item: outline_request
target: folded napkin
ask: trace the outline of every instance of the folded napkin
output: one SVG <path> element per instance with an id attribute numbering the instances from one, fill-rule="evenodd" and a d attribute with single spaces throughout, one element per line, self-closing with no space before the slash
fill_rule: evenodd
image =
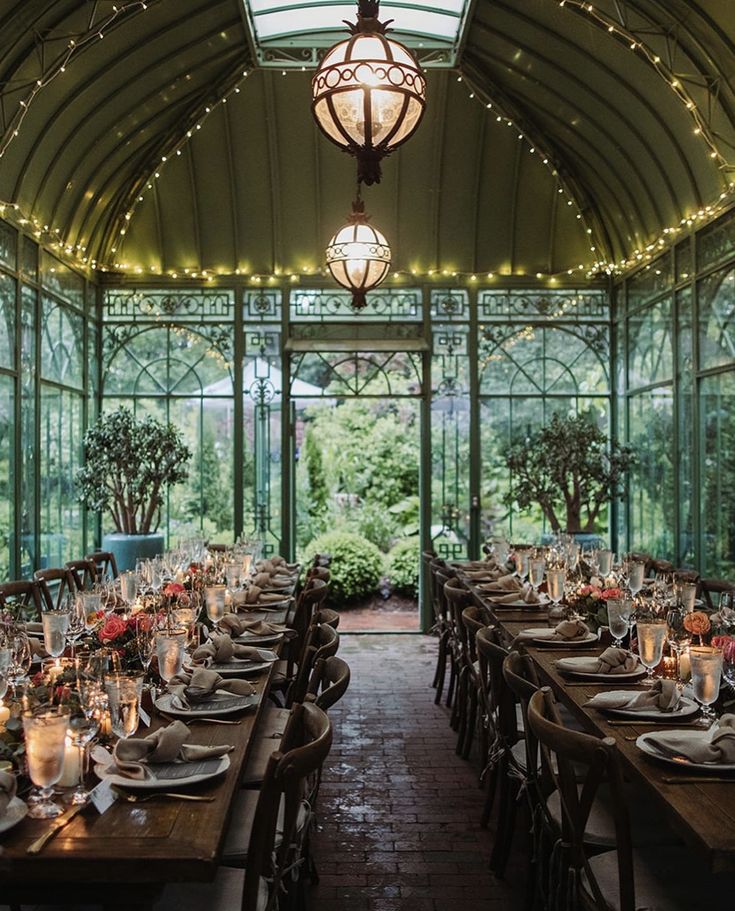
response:
<path id="1" fill-rule="evenodd" d="M 224 691 L 236 695 L 249 696 L 255 692 L 255 688 L 245 680 L 224 680 L 219 674 L 204 667 L 196 667 L 191 674 L 182 670 L 176 677 L 172 678 L 167 687 L 168 691 L 172 696 L 172 707 L 180 709 L 187 709 L 210 698 L 218 691 Z"/>
<path id="2" fill-rule="evenodd" d="M 244 617 L 240 617 L 235 614 L 226 614 L 219 624 L 219 629 L 225 632 L 234 638 L 241 636 L 246 633 L 256 636 L 281 635 L 288 639 L 297 635 L 296 631 L 281 624 L 276 624 L 261 620 L 250 620 Z"/>
<path id="3" fill-rule="evenodd" d="M 489 593 L 490 600 L 496 604 L 514 604 L 521 601 L 527 604 L 541 604 L 541 596 L 529 585 L 525 585 L 523 588 L 510 594 L 500 595 L 494 595 L 491 590 Z"/>
<path id="4" fill-rule="evenodd" d="M 623 648 L 607 647 L 599 657 L 590 657 L 583 660 L 577 659 L 562 658 L 557 661 L 557 665 L 560 670 L 566 670 L 582 674 L 608 674 L 613 675 L 627 673 L 632 673 L 639 668 L 638 658 Z"/>
<path id="5" fill-rule="evenodd" d="M 659 711 L 663 713 L 673 712 L 679 708 L 681 697 L 680 691 L 675 681 L 667 679 L 657 679 L 650 688 L 643 692 L 633 691 L 613 691 L 597 693 L 584 706 L 603 710 L 608 709 L 624 709 L 630 711 Z"/>
<path id="6" fill-rule="evenodd" d="M 651 734 L 646 739 L 652 744 L 659 747 L 666 753 L 684 756 L 693 762 L 700 763 L 735 763 L 735 715 L 728 714 L 722 716 L 709 730 L 673 731 Z"/>
<path id="7" fill-rule="evenodd" d="M 286 571 L 288 567 L 287 561 L 281 555 L 276 555 L 269 558 L 259 560 L 255 565 L 256 572 L 266 572 L 270 574 L 276 571 Z"/>
<path id="8" fill-rule="evenodd" d="M 213 747 L 186 743 L 191 734 L 189 728 L 182 722 L 177 720 L 143 738 L 134 738 L 120 739 L 113 750 L 114 771 L 125 777 L 137 780 L 143 780 L 155 777 L 154 771 L 146 767 L 148 763 L 169 763 L 174 761 L 195 762 L 220 757 L 232 751 L 234 747 L 225 745 Z"/>
<path id="9" fill-rule="evenodd" d="M 286 593 L 282 594 L 267 592 L 263 592 L 259 586 L 251 585 L 246 591 L 233 593 L 232 598 L 233 605 L 238 609 L 252 609 L 259 604 L 265 605 L 269 604 L 282 603 L 287 597 Z"/>
<path id="10" fill-rule="evenodd" d="M 495 581 L 490 583 L 487 587 L 488 590 L 503 591 L 522 591 L 523 585 L 515 574 L 500 575 Z"/>
<path id="11" fill-rule="evenodd" d="M 16 794 L 16 786 L 17 784 L 15 775 L 9 772 L 0 771 L 0 820 L 4 816 L 10 803 Z"/>
<path id="12" fill-rule="evenodd" d="M 205 643 L 200 646 L 194 651 L 192 659 L 195 664 L 207 666 L 214 664 L 225 664 L 230 662 L 234 659 L 264 662 L 269 662 L 277 660 L 275 653 L 268 649 L 259 649 L 255 647 L 234 643 L 229 635 L 224 634 L 213 636 Z"/>
<path id="13" fill-rule="evenodd" d="M 49 657 L 44 645 L 44 641 L 31 636 L 28 639 L 30 646 L 32 657 L 44 658 Z"/>
<path id="14" fill-rule="evenodd" d="M 521 631 L 515 639 L 538 639 L 542 638 L 551 641 L 572 641 L 585 638 L 590 632 L 589 628 L 582 622 L 578 620 L 564 620 L 554 628 L 548 630 L 548 634 L 539 635 L 539 630 L 533 630 Z"/>
<path id="15" fill-rule="evenodd" d="M 494 567 L 488 566 L 484 568 L 477 567 L 471 568 L 460 568 L 462 572 L 467 578 L 475 580 L 484 581 L 490 580 L 493 581 L 506 574 L 504 572 Z"/>

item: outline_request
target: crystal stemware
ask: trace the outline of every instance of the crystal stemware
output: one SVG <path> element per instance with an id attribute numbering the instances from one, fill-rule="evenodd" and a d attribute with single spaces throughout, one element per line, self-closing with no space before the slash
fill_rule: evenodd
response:
<path id="1" fill-rule="evenodd" d="M 642 681 L 643 685 L 652 685 L 654 681 L 654 669 L 661 661 L 667 634 L 667 626 L 665 620 L 654 618 L 636 620 L 636 633 L 640 661 L 646 669 L 647 677 Z"/>
<path id="2" fill-rule="evenodd" d="M 684 617 L 686 612 L 681 607 L 672 607 L 666 612 L 667 634 L 667 640 L 670 648 L 676 659 L 676 666 L 677 680 L 682 684 L 681 663 L 681 656 L 683 649 L 690 645 L 691 641 L 691 635 L 684 625 Z"/>
<path id="3" fill-rule="evenodd" d="M 60 815 L 63 809 L 52 801 L 53 787 L 61 777 L 63 769 L 69 713 L 68 707 L 58 706 L 52 709 L 47 708 L 23 715 L 23 726 L 26 749 L 26 757 L 29 775 L 34 785 L 40 789 L 39 799 L 34 802 L 29 802 L 29 815 L 34 818 L 50 819 Z"/>
<path id="4" fill-rule="evenodd" d="M 156 635 L 156 645 L 159 673 L 162 679 L 168 683 L 172 678 L 178 675 L 182 667 L 188 635 L 187 629 L 159 631 Z"/>
<path id="5" fill-rule="evenodd" d="M 85 786 L 85 774 L 87 747 L 99 730 L 100 722 L 98 709 L 99 705 L 100 687 L 96 681 L 83 680 L 79 682 L 77 690 L 78 694 L 80 711 L 70 717 L 67 732 L 73 745 L 77 747 L 79 754 L 79 778 L 77 786 L 71 798 L 71 804 L 86 804 L 89 799 L 89 792 Z"/>
<path id="6" fill-rule="evenodd" d="M 701 708 L 701 718 L 696 722 L 698 726 L 709 727 L 715 719 L 715 714 L 711 706 L 718 699 L 723 665 L 723 659 L 722 652 L 716 648 L 705 646 L 692 646 L 689 651 L 690 655 L 692 678 L 692 685 L 695 697 Z"/>
<path id="7" fill-rule="evenodd" d="M 216 628 L 224 616 L 226 608 L 226 592 L 227 590 L 225 585 L 208 586 L 205 590 L 205 599 L 207 615 Z"/>
<path id="8" fill-rule="evenodd" d="M 515 556 L 516 564 L 516 573 L 519 579 L 523 582 L 529 574 L 529 567 L 530 555 L 528 549 L 518 549 Z"/>
<path id="9" fill-rule="evenodd" d="M 552 568 L 548 568 L 546 572 L 547 584 L 547 592 L 555 607 L 563 600 L 564 594 L 564 588 L 566 580 L 566 571 L 561 568 L 556 567 Z"/>
<path id="10" fill-rule="evenodd" d="M 86 616 L 83 603 L 76 595 L 68 595 L 66 601 L 66 609 L 69 619 L 66 633 L 66 637 L 71 649 L 71 657 L 74 658 L 77 643 L 79 639 L 84 633 L 86 629 Z"/>
<path id="11" fill-rule="evenodd" d="M 597 551 L 597 564 L 599 572 L 599 576 L 603 579 L 606 579 L 610 574 L 612 567 L 613 552 L 608 549 L 601 549 Z"/>
<path id="12" fill-rule="evenodd" d="M 63 654 L 66 646 L 66 637 L 69 626 L 70 617 L 68 610 L 50 610 L 42 612 L 42 623 L 45 649 L 50 656 L 57 658 Z"/>
<path id="13" fill-rule="evenodd" d="M 544 579 L 546 564 L 545 560 L 543 556 L 534 556 L 529 559 L 529 580 L 535 592 L 537 592 Z"/>
<path id="14" fill-rule="evenodd" d="M 633 605 L 632 599 L 621 598 L 623 599 L 609 599 L 607 602 L 608 624 L 610 632 L 614 639 L 613 643 L 614 647 L 622 647 L 623 643 L 622 641 L 629 631 L 630 625 L 630 621 Z"/>
<path id="15" fill-rule="evenodd" d="M 14 689 L 26 680 L 32 661 L 32 650 L 30 640 L 22 626 L 15 626 L 9 630 L 7 640 L 10 651 L 10 660 L 8 681 Z"/>
<path id="16" fill-rule="evenodd" d="M 629 560 L 627 571 L 627 587 L 634 596 L 640 592 L 643 586 L 645 570 L 645 564 L 641 561 Z"/>
<path id="17" fill-rule="evenodd" d="M 112 730 L 115 735 L 121 738 L 126 738 L 134 735 L 137 730 L 139 722 L 139 715 L 142 696 L 143 674 L 121 674 L 109 677 L 105 681 L 105 686 L 108 698 Z"/>

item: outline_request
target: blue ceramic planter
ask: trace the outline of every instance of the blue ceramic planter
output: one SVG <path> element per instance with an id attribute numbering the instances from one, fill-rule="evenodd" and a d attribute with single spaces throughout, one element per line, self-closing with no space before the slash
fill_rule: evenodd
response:
<path id="1" fill-rule="evenodd" d="M 160 534 L 136 535 L 128 535 L 116 533 L 103 536 L 103 550 L 108 550 L 114 553 L 119 572 L 134 570 L 137 559 L 148 559 L 164 553 L 164 536 Z"/>

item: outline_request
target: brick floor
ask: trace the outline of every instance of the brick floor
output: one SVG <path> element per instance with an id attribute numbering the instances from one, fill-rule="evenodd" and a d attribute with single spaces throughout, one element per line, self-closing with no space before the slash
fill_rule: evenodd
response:
<path id="1" fill-rule="evenodd" d="M 318 831 L 313 844 L 321 881 L 312 891 L 311 907 L 316 911 L 468 911 L 517 911 L 523 903 L 521 864 L 512 864 L 505 882 L 498 882 L 488 870 L 493 833 L 479 828 L 482 794 L 477 785 L 478 761 L 466 762 L 455 756 L 456 734 L 448 727 L 448 709 L 434 705 L 432 683 L 437 641 L 427 636 L 342 635 L 340 654 L 350 665 L 353 679 L 345 698 L 329 712 L 335 725 L 334 745 L 323 776 Z"/>

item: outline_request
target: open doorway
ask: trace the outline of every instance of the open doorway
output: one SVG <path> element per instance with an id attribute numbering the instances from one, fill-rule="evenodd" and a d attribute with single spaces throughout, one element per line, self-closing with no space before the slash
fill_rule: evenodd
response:
<path id="1" fill-rule="evenodd" d="M 295 531 L 298 556 L 307 561 L 316 552 L 332 553 L 332 590 L 341 615 L 340 631 L 419 631 L 420 625 L 418 604 L 420 547 L 421 356 L 403 352 L 304 353 L 292 359 L 291 387 L 294 472 Z"/>

